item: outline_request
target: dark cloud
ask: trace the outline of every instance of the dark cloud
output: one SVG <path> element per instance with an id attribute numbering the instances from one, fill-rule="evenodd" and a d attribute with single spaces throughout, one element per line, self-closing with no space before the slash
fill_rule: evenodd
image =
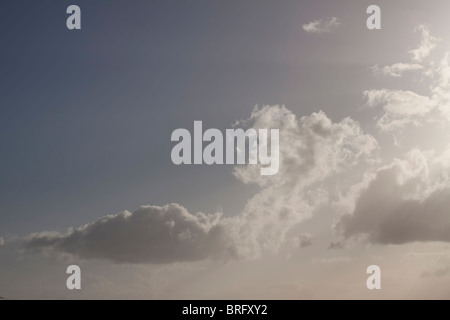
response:
<path id="1" fill-rule="evenodd" d="M 314 238 L 309 234 L 307 233 L 302 233 L 292 238 L 291 241 L 294 248 L 304 248 L 312 245 L 313 243 L 312 239 Z"/>
<path id="2" fill-rule="evenodd" d="M 384 244 L 401 244 L 418 241 L 426 242 L 431 241 L 450 241 L 450 189 L 445 182 L 446 172 L 439 166 L 433 167 L 432 160 L 423 158 L 417 151 L 408 162 L 397 161 L 395 165 L 380 170 L 366 188 L 362 191 L 357 199 L 353 213 L 342 216 L 336 225 L 337 229 L 346 239 L 356 235 L 365 235 L 370 242 Z"/>
<path id="3" fill-rule="evenodd" d="M 335 249 L 344 249 L 345 247 L 345 245 L 343 241 L 334 241 L 329 244 L 328 249 L 334 250 Z"/>
<path id="4" fill-rule="evenodd" d="M 47 232 L 32 234 L 25 239 L 25 248 L 29 250 L 47 250 L 74 255 L 81 258 L 92 259 L 105 259 L 120 263 L 164 263 L 201 260 L 210 257 L 232 254 L 232 247 L 227 247 L 229 243 L 223 229 L 219 223 L 221 214 L 209 215 L 199 213 L 192 215 L 184 208 L 176 204 L 171 204 L 163 207 L 151 206 L 144 206 L 132 213 L 126 211 L 116 215 L 110 215 L 76 229 L 71 229 L 65 235 L 54 232 Z"/>

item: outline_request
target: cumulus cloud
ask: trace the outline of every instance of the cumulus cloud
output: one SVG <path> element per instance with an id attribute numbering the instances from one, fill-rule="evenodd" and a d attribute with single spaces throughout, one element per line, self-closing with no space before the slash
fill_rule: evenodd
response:
<path id="1" fill-rule="evenodd" d="M 368 172 L 359 184 L 354 185 L 341 202 L 344 212 L 335 225 L 335 229 L 343 238 L 335 243 L 344 243 L 351 238 L 378 244 L 403 244 L 411 242 L 450 241 L 450 216 L 447 211 L 450 206 L 450 147 L 445 147 L 439 152 L 434 149 L 428 149 L 422 140 L 416 147 L 397 159 L 391 160 L 374 172 Z M 427 94 L 406 90 L 382 89 L 364 91 L 368 108 L 382 108 L 381 114 L 377 119 L 377 125 L 380 131 L 389 131 L 396 135 L 406 128 L 415 129 L 430 124 L 439 124 L 442 136 L 449 133 L 441 130 L 450 127 L 450 70 L 448 53 L 439 61 L 426 59 L 439 41 L 430 34 L 428 27 L 421 26 L 417 28 L 422 32 L 422 42 L 418 49 L 411 52 L 415 61 L 420 62 L 423 68 L 406 66 L 398 67 L 394 74 L 402 74 L 397 69 L 419 69 L 423 77 L 427 77 L 431 84 Z M 387 68 L 382 70 L 389 74 L 392 70 Z"/>
<path id="2" fill-rule="evenodd" d="M 340 27 L 341 24 L 338 19 L 339 18 L 333 17 L 332 18 L 324 20 L 316 20 L 307 24 L 302 25 L 303 30 L 309 33 L 328 33 Z"/>
<path id="3" fill-rule="evenodd" d="M 374 137 L 363 132 L 358 122 L 348 117 L 338 122 L 332 122 L 323 111 L 315 112 L 311 115 L 302 117 L 298 119 L 293 112 L 283 106 L 265 106 L 261 108 L 255 108 L 250 117 L 244 123 L 251 123 L 250 127 L 255 129 L 268 128 L 278 128 L 280 132 L 280 169 L 278 175 L 268 176 L 260 176 L 259 171 L 259 165 L 253 166 L 235 166 L 234 175 L 244 183 L 255 183 L 261 186 L 270 185 L 278 186 L 292 182 L 298 183 L 303 186 L 323 179 L 333 172 L 341 172 L 356 164 L 361 160 L 368 157 L 379 147 Z M 296 172 L 295 177 L 290 173 Z M 298 178 L 302 178 L 300 183 Z"/>
<path id="4" fill-rule="evenodd" d="M 342 216 L 336 225 L 337 230 L 347 239 L 351 237 L 360 235 L 370 242 L 382 244 L 401 244 L 419 241 L 450 241 L 450 216 L 448 212 L 450 205 L 450 148 L 438 157 L 434 151 L 424 152 L 416 149 L 409 152 L 403 160 L 397 159 L 390 165 L 380 169 L 357 198 L 355 204 L 353 212 Z"/>
<path id="5" fill-rule="evenodd" d="M 282 106 L 266 106 L 255 110 L 246 122 L 251 124 L 251 128 L 280 128 L 280 169 L 277 175 L 271 176 L 260 176 L 258 166 L 237 166 L 234 171 L 235 176 L 244 183 L 254 183 L 262 187 L 261 191 L 248 200 L 243 212 L 236 219 L 235 226 L 240 232 L 240 243 L 246 243 L 245 250 L 258 251 L 265 248 L 277 250 L 281 244 L 286 239 L 287 233 L 293 226 L 311 217 L 316 210 L 328 202 L 330 196 L 334 189 L 333 184 L 328 181 L 331 177 L 344 175 L 355 166 L 360 163 L 372 158 L 378 147 L 376 140 L 371 136 L 363 132 L 357 122 L 349 118 L 336 122 L 331 121 L 324 112 L 317 112 L 299 119 L 289 110 Z"/>
<path id="6" fill-rule="evenodd" d="M 261 108 L 255 108 L 250 117 L 237 123 L 250 128 L 280 129 L 280 170 L 276 176 L 261 176 L 258 165 L 235 166 L 233 173 L 240 182 L 260 185 L 260 191 L 250 198 L 242 212 L 232 217 L 223 217 L 219 214 L 192 214 L 179 205 L 173 204 L 162 207 L 145 206 L 132 213 L 127 211 L 100 219 L 79 228 L 69 230 L 64 234 L 57 232 L 46 232 L 29 235 L 25 240 L 25 248 L 29 250 L 54 251 L 73 255 L 88 259 L 105 259 L 121 263 L 164 263 L 210 259 L 223 259 L 256 257 L 264 250 L 277 250 L 286 239 L 288 231 L 295 225 L 312 216 L 315 211 L 326 202 L 333 188 L 327 181 L 330 177 L 344 175 L 356 165 L 371 158 L 378 145 L 373 137 L 364 133 L 357 122 L 349 118 L 336 122 L 331 121 L 323 111 L 299 119 L 285 106 L 265 106 Z M 299 246 L 306 246 L 312 240 L 306 235 L 301 235 Z"/>
<path id="7" fill-rule="evenodd" d="M 223 235 L 224 229 L 219 223 L 221 215 L 217 214 L 209 215 L 201 213 L 191 214 L 181 206 L 174 203 L 163 207 L 153 206 L 144 206 L 132 213 L 125 211 L 116 215 L 110 215 L 75 229 L 71 229 L 65 234 L 54 232 L 46 232 L 31 234 L 25 240 L 25 248 L 30 249 L 48 250 L 65 253 L 88 259 L 105 259 L 121 263 L 166 263 L 180 261 L 191 261 L 200 260 L 219 254 L 224 254 L 227 250 L 227 238 Z"/>

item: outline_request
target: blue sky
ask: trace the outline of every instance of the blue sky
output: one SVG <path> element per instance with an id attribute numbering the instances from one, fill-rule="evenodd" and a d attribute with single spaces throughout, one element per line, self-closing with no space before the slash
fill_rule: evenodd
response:
<path id="1" fill-rule="evenodd" d="M 127 208 L 135 208 L 144 203 L 161 204 L 176 201 L 183 202 L 194 210 L 209 210 L 220 204 L 230 213 L 241 208 L 226 204 L 238 195 L 232 192 L 228 199 L 223 193 L 210 203 L 201 204 L 191 199 L 210 192 L 209 184 L 228 185 L 234 182 L 228 173 L 231 168 L 174 168 L 170 161 L 170 133 L 178 127 L 190 128 L 194 120 L 203 120 L 208 127 L 228 128 L 235 120 L 248 117 L 254 105 L 285 104 L 305 115 L 318 108 L 331 111 L 331 116 L 342 117 L 347 110 L 333 108 L 334 102 L 352 109 L 361 101 L 357 95 L 359 78 L 368 72 L 362 62 L 371 59 L 354 52 L 363 37 L 380 38 L 353 26 L 364 21 L 365 15 L 352 12 L 364 10 L 364 5 L 355 8 L 322 1 L 313 5 L 290 0 L 277 5 L 270 1 L 215 2 L 193 1 L 188 4 L 177 1 L 115 1 L 77 2 L 82 10 L 82 31 L 68 31 L 65 26 L 67 3 L 17 1 L 3 5 L 1 27 L 7 31 L 2 38 L 2 112 L 1 135 L 2 159 L 0 186 L 2 196 L 0 233 L 24 234 L 42 228 L 61 228 Z M 341 14 L 350 17 L 352 24 L 345 26 L 346 31 L 358 34 L 353 39 L 342 32 L 337 39 L 328 39 L 337 45 L 332 55 L 323 47 L 325 35 L 317 39 L 301 31 L 301 26 L 310 18 Z M 184 187 L 183 182 L 199 175 L 206 180 L 193 189 Z M 346 81 L 341 81 L 342 68 L 348 75 Z"/>

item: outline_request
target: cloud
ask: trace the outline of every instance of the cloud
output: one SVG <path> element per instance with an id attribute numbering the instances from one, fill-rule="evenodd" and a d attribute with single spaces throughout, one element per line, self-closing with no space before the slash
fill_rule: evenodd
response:
<path id="1" fill-rule="evenodd" d="M 440 278 L 447 277 L 450 273 L 450 263 L 447 255 L 442 255 L 436 263 L 436 264 L 431 267 L 430 267 L 420 275 L 423 278 Z"/>
<path id="2" fill-rule="evenodd" d="M 332 17 L 332 18 L 325 20 L 316 20 L 307 24 L 302 25 L 303 30 L 309 33 L 318 33 L 316 34 L 324 33 L 328 33 L 340 27 L 341 24 L 336 17 Z"/>
<path id="3" fill-rule="evenodd" d="M 352 258 L 345 256 L 339 256 L 337 257 L 325 258 L 317 259 L 313 259 L 312 263 L 315 264 L 334 264 L 349 263 L 352 259 Z"/>
<path id="4" fill-rule="evenodd" d="M 298 248 L 304 248 L 312 245 L 313 243 L 312 239 L 314 238 L 309 234 L 307 233 L 302 233 L 292 238 L 292 243 L 293 247 Z"/>
<path id="5" fill-rule="evenodd" d="M 410 126 L 418 127 L 431 123 L 437 123 L 449 125 L 450 117 L 450 72 L 449 61 L 450 57 L 448 52 L 440 61 L 429 60 L 425 61 L 431 51 L 437 44 L 438 40 L 430 35 L 429 27 L 419 26 L 418 29 L 422 31 L 422 41 L 420 47 L 414 51 L 413 60 L 422 62 L 422 64 L 403 62 L 383 67 L 376 65 L 372 68 L 373 72 L 399 77 L 406 71 L 420 71 L 422 77 L 428 79 L 431 83 L 428 94 L 421 94 L 408 90 L 377 89 L 364 91 L 364 95 L 367 99 L 367 106 L 371 108 L 380 107 L 383 109 L 383 113 L 378 117 L 377 126 L 382 131 L 398 132 Z"/>
<path id="6" fill-rule="evenodd" d="M 335 187 L 326 180 L 334 176 L 345 175 L 353 166 L 371 158 L 378 145 L 373 137 L 363 133 L 358 123 L 348 117 L 338 122 L 332 122 L 323 111 L 299 119 L 285 106 L 265 106 L 261 108 L 255 108 L 250 117 L 237 123 L 254 128 L 280 129 L 280 170 L 276 176 L 260 176 L 259 165 L 244 165 L 235 167 L 233 173 L 240 182 L 260 185 L 260 190 L 248 200 L 243 211 L 232 217 L 223 217 L 219 214 L 190 213 L 180 205 L 173 204 L 162 207 L 144 206 L 132 213 L 126 211 L 116 215 L 107 216 L 76 229 L 70 229 L 64 234 L 57 232 L 42 232 L 29 235 L 24 241 L 25 249 L 68 254 L 87 259 L 105 259 L 120 263 L 165 263 L 211 259 L 257 258 L 264 250 L 277 250 L 286 239 L 288 231 L 294 226 L 308 218 L 327 201 Z M 311 240 L 306 234 L 299 238 L 299 246 L 306 246 Z"/>
<path id="7" fill-rule="evenodd" d="M 448 266 L 438 269 L 437 269 L 430 271 L 424 271 L 421 275 L 421 277 L 425 278 L 434 277 L 441 278 L 447 276 L 449 273 L 450 275 L 450 266 Z"/>
<path id="8" fill-rule="evenodd" d="M 1 236 L 0 239 L 0 247 L 3 246 L 4 246 L 5 242 L 3 238 Z"/>
<path id="9" fill-rule="evenodd" d="M 402 76 L 404 72 L 411 71 L 415 71 L 424 69 L 423 65 L 418 64 L 404 63 L 396 63 L 396 64 L 385 66 L 381 68 L 377 65 L 372 66 L 372 70 L 377 74 L 381 74 L 394 77 L 400 77 Z"/>
<path id="10" fill-rule="evenodd" d="M 426 148 L 424 140 L 416 143 L 414 148 L 400 158 L 391 160 L 374 172 L 368 172 L 360 183 L 351 188 L 347 195 L 342 198 L 340 203 L 346 212 L 340 217 L 335 225 L 335 229 L 343 238 L 336 243 L 344 243 L 351 238 L 378 244 L 403 244 L 413 242 L 450 241 L 450 216 L 447 211 L 450 206 L 450 146 L 444 146 L 441 152 Z M 418 29 L 422 31 L 422 41 L 419 49 L 412 51 L 414 60 L 420 62 L 423 68 L 416 67 L 412 68 L 410 63 L 396 64 L 397 68 L 386 67 L 377 71 L 388 73 L 400 74 L 407 69 L 418 69 L 423 77 L 427 77 L 431 84 L 427 94 L 421 94 L 408 90 L 379 89 L 365 91 L 364 95 L 370 108 L 382 108 L 382 112 L 377 119 L 377 126 L 381 132 L 391 131 L 394 136 L 409 128 L 409 133 L 431 134 L 431 126 L 426 126 L 427 130 L 417 131 L 418 127 L 423 127 L 428 124 L 433 124 L 433 130 L 440 130 L 439 134 L 444 137 L 448 133 L 444 129 L 450 128 L 450 79 L 449 52 L 439 61 L 427 59 L 439 40 L 431 36 L 428 28 L 421 25 Z"/>
<path id="11" fill-rule="evenodd" d="M 364 133 L 358 122 L 348 117 L 338 122 L 332 122 L 323 111 L 315 112 L 309 116 L 305 116 L 298 119 L 293 112 L 283 106 L 265 106 L 261 108 L 255 108 L 250 117 L 244 122 L 254 129 L 267 128 L 278 128 L 280 132 L 280 169 L 278 175 L 268 176 L 260 176 L 259 171 L 259 165 L 247 166 L 235 166 L 234 175 L 244 183 L 255 183 L 261 186 L 269 185 L 278 186 L 288 183 L 295 182 L 302 186 L 322 180 L 332 173 L 341 172 L 356 164 L 361 160 L 370 156 L 378 147 L 377 141 L 370 135 Z M 292 172 L 297 173 L 293 177 Z M 298 182 L 299 177 L 302 181 Z"/>
<path id="12" fill-rule="evenodd" d="M 440 40 L 439 39 L 432 36 L 431 35 L 429 27 L 424 25 L 419 25 L 416 29 L 416 31 L 420 31 L 422 35 L 422 39 L 421 43 L 419 47 L 413 50 L 412 50 L 408 52 L 412 55 L 412 59 L 415 61 L 420 62 L 422 61 L 430 55 L 431 51 L 435 48 L 437 44 Z"/>
<path id="13" fill-rule="evenodd" d="M 379 148 L 375 139 L 362 131 L 358 123 L 348 117 L 338 122 L 333 122 L 321 111 L 299 119 L 289 110 L 283 106 L 266 106 L 254 110 L 250 118 L 245 121 L 255 128 L 280 128 L 280 169 L 277 175 L 271 176 L 260 176 L 258 166 L 237 166 L 234 170 L 235 175 L 241 182 L 256 184 L 263 188 L 248 201 L 242 213 L 236 217 L 237 229 L 241 231 L 239 243 L 247 243 L 241 248 L 258 253 L 262 249 L 277 250 L 286 239 L 287 233 L 293 226 L 311 217 L 317 209 L 328 203 L 330 197 L 335 191 L 335 185 L 328 180 L 334 177 L 341 177 L 343 182 L 349 171 L 355 166 L 373 158 L 374 152 Z M 248 252 L 243 255 L 252 255 Z"/>
<path id="14" fill-rule="evenodd" d="M 423 96 L 411 91 L 397 90 L 382 89 L 380 90 L 368 90 L 363 93 L 367 100 L 367 106 L 372 108 L 381 106 L 384 112 L 377 122 L 378 128 L 382 131 L 392 131 L 404 128 L 409 125 L 419 126 L 423 124 L 425 119 L 430 119 L 429 115 L 437 106 L 436 102 L 431 98 L 427 96 Z"/>
<path id="15" fill-rule="evenodd" d="M 49 250 L 74 255 L 81 258 L 90 259 L 105 259 L 120 263 L 166 263 L 180 261 L 190 261 L 201 260 L 216 254 L 225 254 L 227 241 L 222 234 L 223 228 L 219 223 L 221 214 L 210 215 L 199 213 L 192 215 L 182 206 L 175 204 L 171 204 L 163 207 L 153 206 L 144 206 L 132 213 L 125 211 L 116 215 L 110 215 L 75 229 L 70 229 L 65 235 L 57 232 L 42 232 L 29 235 L 25 240 L 25 249 Z"/>
<path id="16" fill-rule="evenodd" d="M 450 216 L 448 212 L 450 205 L 450 148 L 438 157 L 434 151 L 424 152 L 417 149 L 410 151 L 403 160 L 397 159 L 390 165 L 380 169 L 356 199 L 353 213 L 343 215 L 336 224 L 336 229 L 346 239 L 354 236 L 363 235 L 368 242 L 383 244 L 402 244 L 410 242 L 450 241 Z"/>
<path id="17" fill-rule="evenodd" d="M 335 250 L 344 249 L 345 247 L 345 243 L 342 241 L 334 241 L 329 244 L 328 249 Z"/>
<path id="18" fill-rule="evenodd" d="M 437 106 L 437 110 L 439 111 L 439 115 L 443 118 L 448 122 L 450 122 L 450 68 L 449 64 L 450 58 L 450 54 L 448 51 L 443 58 L 437 63 L 436 67 L 428 69 L 428 74 L 434 79 L 434 83 L 431 89 L 431 95 Z"/>

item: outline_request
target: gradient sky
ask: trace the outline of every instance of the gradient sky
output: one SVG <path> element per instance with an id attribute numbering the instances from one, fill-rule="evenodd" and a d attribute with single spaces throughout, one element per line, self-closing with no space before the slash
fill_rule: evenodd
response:
<path id="1" fill-rule="evenodd" d="M 77 227 L 123 210 L 135 211 L 142 205 L 162 206 L 177 202 L 191 213 L 223 211 L 224 219 L 245 216 L 247 202 L 262 191 L 256 183 L 245 185 L 232 174 L 234 166 L 174 166 L 170 159 L 172 131 L 178 128 L 192 129 L 194 120 L 202 120 L 204 127 L 226 130 L 237 120 L 249 118 L 255 105 L 285 105 L 299 120 L 321 110 L 337 127 L 346 116 L 358 121 L 363 134 L 376 138 L 379 149 L 367 169 L 362 165 L 323 180 L 325 186 L 362 183 L 368 174 L 375 174 L 416 147 L 424 152 L 434 148 L 437 157 L 445 152 L 450 131 L 445 123 L 443 132 L 435 132 L 426 126 L 436 120 L 432 114 L 416 115 L 425 125 L 418 131 L 382 132 L 376 123 L 383 115 L 383 108 L 369 107 L 364 91 L 387 89 L 426 95 L 439 77 L 436 66 L 449 49 L 450 5 L 446 0 L 378 2 L 382 9 L 382 30 L 370 31 L 366 28 L 366 8 L 375 1 L 301 1 L 297 0 L 169 1 L 20 1 L 4 1 L 0 8 L 1 49 L 0 56 L 0 155 L 0 236 L 6 244 L 0 246 L 0 294 L 9 298 L 192 298 L 213 297 L 278 298 L 425 297 L 437 282 L 441 286 L 433 292 L 435 298 L 450 298 L 444 284 L 450 282 L 450 259 L 445 238 L 432 242 L 425 236 L 398 244 L 370 240 L 337 250 L 328 250 L 329 243 L 340 243 L 341 235 L 332 227 L 337 221 L 342 223 L 346 233 L 368 231 L 355 220 L 354 225 L 344 222 L 331 202 L 293 225 L 290 234 L 312 234 L 312 244 L 305 248 L 292 249 L 284 237 L 275 250 L 263 248 L 258 257 L 218 260 L 208 258 L 193 262 L 121 264 L 109 259 L 68 256 L 68 252 L 50 253 L 29 253 L 23 250 L 24 239 L 31 233 L 54 230 L 63 234 L 68 227 Z M 407 71 L 398 78 L 375 72 L 374 66 L 384 67 L 398 63 L 412 64 L 410 51 L 420 46 L 423 38 L 418 25 L 426 25 L 433 37 L 440 39 L 430 55 L 416 63 L 424 66 L 422 71 Z M 365 289 L 365 268 L 372 263 L 387 267 L 386 289 L 372 294 Z M 65 289 L 65 266 L 69 261 L 78 263 L 86 273 L 86 289 L 73 294 Z M 316 34 L 304 31 L 303 24 L 336 17 L 341 25 L 329 32 Z M 80 5 L 82 13 L 82 30 L 70 31 L 66 28 L 66 8 L 72 4 Z M 398 103 L 410 96 L 391 97 L 379 98 Z M 432 274 L 443 269 L 438 282 Z M 349 137 L 350 143 L 362 135 Z M 395 280 L 399 272 L 404 278 Z"/>

